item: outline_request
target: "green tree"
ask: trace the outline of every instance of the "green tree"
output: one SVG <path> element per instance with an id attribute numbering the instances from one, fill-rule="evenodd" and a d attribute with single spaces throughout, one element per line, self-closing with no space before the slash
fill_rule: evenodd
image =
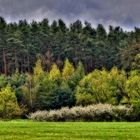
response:
<path id="1" fill-rule="evenodd" d="M 140 70 L 140 53 L 138 53 L 135 57 L 134 62 L 132 64 L 133 69 Z"/>
<path id="2" fill-rule="evenodd" d="M 6 87 L 8 83 L 8 77 L 4 75 L 0 75 L 0 89 Z"/>
<path id="3" fill-rule="evenodd" d="M 22 86 L 21 87 L 23 93 L 24 101 L 24 102 L 28 109 L 28 111 L 34 111 L 35 107 L 37 92 L 38 94 L 39 83 L 37 83 L 39 82 L 35 83 L 33 75 L 27 74 L 26 75 L 26 81 L 24 85 Z"/>
<path id="4" fill-rule="evenodd" d="M 24 96 L 24 94 L 22 90 L 22 86 L 26 83 L 26 75 L 25 74 L 21 74 L 17 71 L 6 79 L 9 79 L 7 80 L 9 85 L 11 85 L 12 88 L 15 92 L 16 97 L 19 104 L 21 105 L 25 105 Z"/>
<path id="5" fill-rule="evenodd" d="M 112 96 L 110 97 L 111 99 L 110 98 L 110 103 L 117 104 L 117 105 L 120 104 L 128 104 L 129 102 L 129 97 L 125 90 L 125 88 L 127 80 L 126 72 L 122 70 L 118 70 L 118 68 L 117 67 L 113 67 L 110 72 L 109 74 L 109 78 L 108 80 L 110 89 L 111 87 Z"/>
<path id="6" fill-rule="evenodd" d="M 132 45 L 131 45 L 124 49 L 121 53 L 121 58 L 122 62 L 121 60 L 124 69 L 128 71 L 130 71 L 138 68 L 139 63 L 139 59 L 140 45 L 138 44 L 134 44 Z"/>
<path id="7" fill-rule="evenodd" d="M 55 81 L 50 79 L 49 76 L 49 74 L 46 74 L 41 81 L 39 87 L 37 91 L 36 98 L 36 105 L 35 105 L 37 109 L 43 110 L 46 109 L 51 109 L 51 106 L 52 102 L 51 97 L 53 96 L 53 92 L 56 87 L 57 86 Z"/>
<path id="8" fill-rule="evenodd" d="M 85 76 L 85 72 L 83 64 L 80 62 L 79 62 L 73 74 L 70 78 L 70 79 L 67 80 L 67 82 L 72 91 L 75 92 L 75 90 L 81 79 Z"/>
<path id="9" fill-rule="evenodd" d="M 126 83 L 126 85 L 125 89 L 128 95 L 129 96 L 132 103 L 136 101 L 138 101 L 138 100 L 140 96 L 140 75 L 139 71 L 135 70 L 133 71 L 132 72 L 131 70 L 130 75 Z"/>
<path id="10" fill-rule="evenodd" d="M 84 77 L 80 82 L 76 90 L 76 94 L 77 104 L 88 105 L 88 104 L 105 103 L 117 104 L 124 103 L 128 103 L 129 97 L 125 91 L 126 76 L 125 72 L 121 71 L 120 72 L 117 68 L 113 68 L 110 72 L 105 70 L 101 70 L 103 71 L 96 70 Z"/>

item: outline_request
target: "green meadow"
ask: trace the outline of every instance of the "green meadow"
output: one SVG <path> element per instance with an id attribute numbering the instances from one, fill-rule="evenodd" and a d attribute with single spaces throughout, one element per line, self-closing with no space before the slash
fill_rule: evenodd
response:
<path id="1" fill-rule="evenodd" d="M 97 122 L 99 123 L 93 122 L 64 122 L 66 123 L 58 122 L 60 123 L 52 122 L 37 122 L 27 121 L 17 120 L 15 121 L 9 121 L 5 122 L 1 121 L 0 124 L 0 140 L 94 140 L 121 140 L 132 139 L 136 140 L 140 139 L 140 123 L 136 123 L 118 122 L 110 122 L 112 123 L 106 122 Z"/>

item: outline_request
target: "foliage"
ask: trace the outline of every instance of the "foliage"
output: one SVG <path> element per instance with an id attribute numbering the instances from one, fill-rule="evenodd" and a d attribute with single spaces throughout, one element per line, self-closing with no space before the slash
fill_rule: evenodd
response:
<path id="1" fill-rule="evenodd" d="M 70 108 L 63 108 L 59 110 L 43 111 L 38 111 L 34 113 L 31 113 L 29 116 L 30 119 L 38 121 L 107 121 L 118 120 L 120 121 L 127 120 L 127 116 L 131 114 L 132 110 L 131 108 L 127 108 L 126 106 L 114 106 L 106 104 L 99 104 L 97 105 L 92 105 L 84 107 L 78 106 L 79 107 L 75 107 L 68 109 Z"/>
<path id="2" fill-rule="evenodd" d="M 21 87 L 23 94 L 24 101 L 23 102 L 24 105 L 27 106 L 28 110 L 30 111 L 34 110 L 35 106 L 36 98 L 38 90 L 39 85 L 34 82 L 34 77 L 31 75 L 27 74 L 26 76 L 26 80 L 25 84 L 21 86 Z"/>
<path id="3" fill-rule="evenodd" d="M 140 87 L 139 83 L 140 79 L 139 62 L 139 53 L 135 58 L 135 65 L 134 69 L 129 72 L 129 73 L 123 70 L 118 69 L 117 67 L 113 67 L 112 69 L 108 70 L 104 68 L 101 70 L 97 69 L 91 72 L 86 74 L 86 72 L 82 62 L 79 62 L 77 66 L 76 66 L 67 59 L 65 61 L 64 66 L 60 68 L 58 64 L 54 63 L 50 66 L 50 70 L 46 71 L 43 68 L 41 59 L 38 59 L 36 63 L 32 73 L 20 73 L 18 70 L 10 76 L 2 75 L 0 77 L 0 86 L 1 92 L 6 92 L 5 98 L 9 98 L 10 95 L 14 94 L 17 106 L 22 106 L 22 109 L 19 109 L 19 113 L 17 110 L 17 114 L 23 113 L 27 108 L 28 113 L 37 111 L 38 110 L 44 110 L 59 109 L 63 107 L 68 107 L 72 108 L 76 105 L 80 105 L 85 106 L 93 104 L 101 104 L 99 103 L 114 105 L 124 105 L 124 104 L 128 106 L 133 105 L 134 110 L 134 114 L 130 114 L 129 110 L 122 107 L 113 109 L 113 113 L 116 112 L 112 119 L 119 120 L 138 120 L 139 116 L 139 95 Z M 6 113 L 7 116 L 0 116 L 3 118 L 10 118 L 15 115 L 11 115 Z M 3 95 L 0 99 L 4 98 Z M 100 115 L 99 119 L 102 117 Z M 90 120 L 90 116 L 88 119 Z"/>
<path id="4" fill-rule="evenodd" d="M 119 68 L 124 68 L 128 70 L 132 69 L 132 65 L 131 65 L 134 61 L 134 54 L 135 56 L 139 53 L 139 49 L 140 35 L 139 28 L 135 28 L 135 30 L 130 32 L 123 31 L 122 27 L 117 27 L 109 26 L 109 30 L 105 29 L 104 25 L 100 24 L 95 29 L 87 20 L 84 24 L 79 20 L 78 20 L 68 26 L 67 26 L 62 19 L 52 21 L 50 25 L 48 19 L 44 19 L 39 22 L 33 21 L 29 23 L 25 20 L 21 20 L 17 23 L 7 23 L 1 16 L 0 18 L 0 72 L 6 74 L 13 74 L 17 70 L 24 73 L 33 71 L 36 61 L 39 56 L 43 63 L 43 67 L 45 71 L 50 70 L 50 68 L 53 63 L 57 63 L 59 67 L 63 68 L 62 67 L 63 63 L 66 58 L 69 58 L 74 65 L 77 65 L 80 60 L 83 64 L 86 72 L 90 72 L 94 69 L 102 69 L 103 66 L 109 71 L 113 66 L 117 66 Z"/>
<path id="5" fill-rule="evenodd" d="M 67 58 L 65 61 L 64 67 L 62 73 L 62 78 L 65 80 L 67 80 L 71 78 L 74 73 L 74 71 L 75 71 L 73 66 L 69 61 Z"/>
<path id="6" fill-rule="evenodd" d="M 50 79 L 50 74 L 48 75 L 44 76 L 44 77 L 41 82 L 38 90 L 37 97 L 36 101 L 37 109 L 43 110 L 44 109 L 55 109 L 60 108 L 64 106 L 70 106 L 74 105 L 74 98 L 71 90 L 68 84 L 64 82 L 58 82 L 58 78 L 57 81 L 54 79 Z"/>
<path id="7" fill-rule="evenodd" d="M 136 27 L 134 31 L 125 32 L 121 27 L 109 26 L 109 30 L 107 31 L 102 24 L 98 24 L 97 28 L 93 28 L 91 24 L 86 21 L 84 26 L 80 20 L 78 20 L 73 23 L 68 27 L 62 19 L 54 21 L 50 24 L 48 19 L 45 19 L 39 22 L 34 21 L 29 23 L 25 20 L 21 20 L 17 23 L 8 23 L 0 16 L 0 70 L 1 74 L 0 79 L 0 92 L 6 92 L 5 98 L 7 98 L 15 93 L 18 106 L 23 106 L 27 108 L 29 112 L 39 110 L 43 110 L 58 109 L 62 107 L 72 107 L 76 105 L 81 105 L 85 106 L 90 104 L 107 103 L 114 105 L 126 104 L 127 105 L 134 105 L 135 111 L 139 113 L 138 108 L 140 92 L 140 29 Z"/>
<path id="8" fill-rule="evenodd" d="M 7 78 L 7 83 L 8 81 L 9 85 L 11 85 L 12 88 L 15 92 L 17 100 L 20 105 L 24 104 L 24 94 L 21 87 L 23 86 L 21 85 L 24 85 L 26 81 L 26 75 L 24 74 L 20 74 L 17 70 L 14 74 Z"/>
<path id="9" fill-rule="evenodd" d="M 61 73 L 59 69 L 56 64 L 53 64 L 51 69 L 49 75 L 50 80 L 59 81 L 61 80 Z"/>
<path id="10" fill-rule="evenodd" d="M 0 94 L 0 118 L 7 119 L 13 118 L 21 115 L 22 112 L 17 102 L 17 100 L 15 94 L 15 93 L 10 86 L 8 86 L 6 87 L 1 89 Z"/>
<path id="11" fill-rule="evenodd" d="M 2 88 L 6 86 L 8 82 L 8 78 L 4 75 L 1 75 L 0 78 L 0 88 Z"/>
<path id="12" fill-rule="evenodd" d="M 111 95 L 112 99 L 110 100 L 113 100 L 109 103 L 120 104 L 128 104 L 129 102 L 129 96 L 127 92 L 126 93 L 125 88 L 127 80 L 126 72 L 122 70 L 117 69 L 117 67 L 113 67 L 115 68 L 112 68 L 108 76 L 109 76 L 109 79 L 108 80 L 110 88 L 111 88 L 112 96 Z"/>
<path id="13" fill-rule="evenodd" d="M 42 66 L 41 61 L 42 60 L 38 59 L 35 65 L 34 70 L 34 74 L 33 72 L 34 76 L 33 74 L 34 80 L 35 82 L 39 82 L 37 81 L 40 80 L 41 76 L 42 76 L 44 71 L 43 70 Z"/>
<path id="14" fill-rule="evenodd" d="M 139 69 L 140 61 L 140 55 L 139 57 L 140 49 L 140 44 L 133 44 L 131 45 L 126 48 L 125 47 L 121 53 L 121 59 L 122 61 L 121 62 L 123 66 L 123 69 L 124 67 L 127 71 L 136 70 L 134 69 Z"/>
<path id="15" fill-rule="evenodd" d="M 135 100 L 137 100 L 140 96 L 140 73 L 136 70 L 132 71 L 131 71 L 130 75 L 126 83 L 126 91 L 128 94 L 128 95 L 132 101 Z"/>
<path id="16" fill-rule="evenodd" d="M 41 64 L 41 60 L 39 59 L 38 59 L 34 68 L 34 70 L 33 74 L 31 74 L 27 73 L 26 75 L 26 79 L 24 84 L 19 87 L 22 89 L 22 90 L 24 98 L 24 103 L 22 104 L 25 104 L 28 108 L 30 112 L 32 109 L 32 112 L 35 108 L 36 100 L 39 88 L 43 78 L 45 76 L 45 72 L 44 72 Z"/>
<path id="17" fill-rule="evenodd" d="M 107 102 L 113 104 L 119 104 L 124 99 L 128 97 L 124 90 L 125 86 L 126 78 L 125 72 L 121 71 L 120 72 L 117 68 L 113 68 L 110 72 L 106 71 L 105 69 L 101 71 L 97 70 L 94 71 L 83 78 L 77 88 L 76 93 L 77 104 L 80 105 L 86 105 L 99 103 L 103 103 Z"/>

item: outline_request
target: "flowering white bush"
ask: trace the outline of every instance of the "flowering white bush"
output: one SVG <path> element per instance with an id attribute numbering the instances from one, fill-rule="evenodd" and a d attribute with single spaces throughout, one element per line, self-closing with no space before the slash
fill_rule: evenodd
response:
<path id="1" fill-rule="evenodd" d="M 98 104 L 96 105 L 92 105 L 84 107 L 80 106 L 75 107 L 71 108 L 63 108 L 59 110 L 43 111 L 38 111 L 34 113 L 31 113 L 29 116 L 30 119 L 38 121 L 109 121 L 118 120 L 122 120 L 126 119 L 126 116 L 130 114 L 132 110 L 131 108 L 127 108 L 126 106 L 114 106 L 107 104 Z"/>

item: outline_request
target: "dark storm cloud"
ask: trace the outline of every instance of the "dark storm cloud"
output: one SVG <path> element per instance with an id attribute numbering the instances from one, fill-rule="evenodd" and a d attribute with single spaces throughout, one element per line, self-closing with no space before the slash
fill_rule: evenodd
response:
<path id="1" fill-rule="evenodd" d="M 61 18 L 63 18 L 67 23 L 72 22 L 77 19 L 81 19 L 82 21 L 86 20 L 90 21 L 94 26 L 98 23 L 103 23 L 106 25 L 112 24 L 115 25 L 121 25 L 127 28 L 129 28 L 135 26 L 139 26 L 140 20 L 140 16 L 139 12 L 140 6 L 140 0 L 0 0 L 0 14 L 10 21 L 16 21 L 20 19 L 25 19 L 25 18 L 30 21 L 34 19 L 35 20 L 40 20 L 45 17 L 49 18 L 51 20 Z"/>

